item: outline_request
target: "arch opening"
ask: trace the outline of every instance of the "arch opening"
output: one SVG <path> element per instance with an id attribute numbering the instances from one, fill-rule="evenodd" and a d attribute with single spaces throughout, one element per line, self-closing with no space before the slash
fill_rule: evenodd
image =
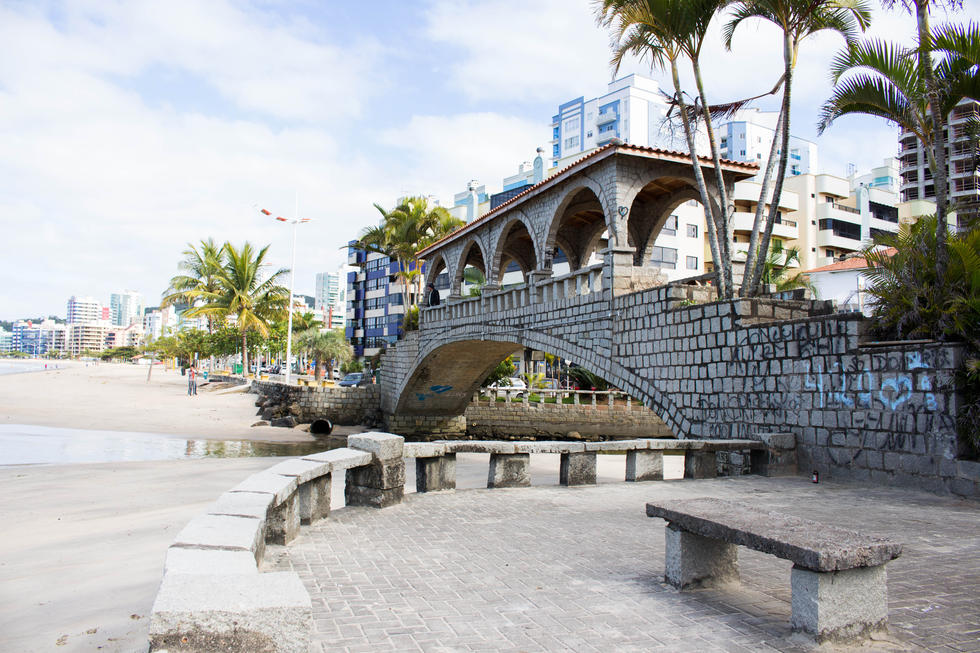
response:
<path id="1" fill-rule="evenodd" d="M 650 182 L 637 193 L 630 208 L 627 229 L 629 245 L 634 248 L 634 267 L 659 269 L 670 280 L 696 276 L 704 273 L 706 260 L 710 257 L 705 234 L 705 216 L 700 194 L 688 179 L 676 177 L 662 177 Z"/>
<path id="2" fill-rule="evenodd" d="M 519 219 L 513 219 L 501 232 L 494 260 L 493 270 L 495 277 L 487 282 L 499 284 L 503 287 L 526 283 L 529 273 L 538 267 L 538 258 L 533 238 L 524 222 Z"/>
<path id="3" fill-rule="evenodd" d="M 558 207 L 550 225 L 546 243 L 545 268 L 551 267 L 556 275 L 575 271 L 599 261 L 596 253 L 603 247 L 600 243 L 601 238 L 607 231 L 606 217 L 600 200 L 591 188 L 585 187 L 571 191 Z M 563 260 L 559 259 L 559 251 L 563 256 Z"/>
<path id="4" fill-rule="evenodd" d="M 463 249 L 457 269 L 456 276 L 453 282 L 453 288 L 454 294 L 458 294 L 464 297 L 478 295 L 486 282 L 487 274 L 487 266 L 482 247 L 475 240 L 469 242 Z"/>

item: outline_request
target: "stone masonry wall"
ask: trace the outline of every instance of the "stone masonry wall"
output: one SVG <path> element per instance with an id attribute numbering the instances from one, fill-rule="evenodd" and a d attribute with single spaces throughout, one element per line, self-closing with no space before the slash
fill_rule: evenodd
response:
<path id="1" fill-rule="evenodd" d="M 636 403 L 629 407 L 618 404 L 611 407 L 604 403 L 576 405 L 566 405 L 514 402 L 509 403 L 480 401 L 471 403 L 465 413 L 467 434 L 478 439 L 539 438 L 564 438 L 571 432 L 576 432 L 585 439 L 597 439 L 651 437 L 673 437 L 672 432 L 654 412 Z"/>
<path id="2" fill-rule="evenodd" d="M 280 382 L 264 381 L 253 381 L 251 391 L 284 405 L 295 405 L 298 409 L 294 415 L 299 422 L 310 422 L 318 418 L 327 418 L 337 425 L 353 425 L 376 422 L 379 418 L 380 390 L 377 385 L 354 387 L 315 387 L 286 385 Z"/>
<path id="3" fill-rule="evenodd" d="M 454 314 L 433 321 L 423 316 L 421 335 L 402 353 L 402 342 L 387 354 L 397 353 L 399 366 L 384 387 L 386 405 L 401 405 L 418 415 L 458 415 L 466 410 L 469 400 L 456 408 L 450 395 L 467 393 L 467 365 L 470 383 L 480 374 L 478 353 L 501 341 L 551 352 L 585 367 L 649 406 L 679 438 L 750 438 L 759 432 L 793 432 L 798 440 L 800 468 L 830 477 L 879 482 L 980 497 L 980 479 L 975 462 L 959 460 L 955 428 L 958 400 L 952 378 L 963 352 L 956 344 L 897 344 L 886 348 L 865 343 L 865 319 L 859 314 L 828 314 L 826 304 L 771 299 L 723 301 L 691 305 L 690 291 L 676 284 L 613 297 L 608 291 L 541 304 L 521 305 L 490 313 Z M 431 366 L 440 350 L 459 354 Z"/>

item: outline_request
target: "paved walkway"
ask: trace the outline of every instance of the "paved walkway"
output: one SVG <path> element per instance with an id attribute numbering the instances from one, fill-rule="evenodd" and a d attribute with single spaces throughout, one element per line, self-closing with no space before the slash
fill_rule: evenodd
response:
<path id="1" fill-rule="evenodd" d="M 832 483 L 811 484 L 806 478 L 774 479 L 743 477 L 716 480 L 602 484 L 591 488 L 536 487 L 523 489 L 473 490 L 407 496 L 404 503 L 383 511 L 346 507 L 303 533 L 292 545 L 269 549 L 266 569 L 293 569 L 300 574 L 313 600 L 317 651 L 698 651 L 806 651 L 814 647 L 789 631 L 790 562 L 741 548 L 741 587 L 679 593 L 664 584 L 664 522 L 644 516 L 646 500 L 707 496 L 733 499 L 862 531 L 894 537 L 906 543 L 904 555 L 888 565 L 891 631 L 887 638 L 870 643 L 860 650 L 980 651 L 980 503 L 899 490 Z"/>

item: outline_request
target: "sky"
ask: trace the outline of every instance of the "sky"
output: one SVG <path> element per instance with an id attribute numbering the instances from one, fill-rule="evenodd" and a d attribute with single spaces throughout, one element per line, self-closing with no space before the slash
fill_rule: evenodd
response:
<path id="1" fill-rule="evenodd" d="M 318 0 L 168 0 L 0 0 L 0 224 L 0 320 L 65 314 L 67 297 L 91 295 L 108 304 L 110 293 L 134 288 L 155 306 L 188 244 L 208 238 L 270 246 L 268 261 L 275 267 L 290 267 L 292 228 L 258 212 L 313 219 L 297 228 L 296 293 L 313 294 L 316 273 L 335 270 L 346 261 L 345 244 L 379 219 L 374 203 L 390 207 L 404 195 L 434 195 L 445 205 L 474 178 L 494 190 L 551 139 L 550 119 L 562 102 L 601 95 L 611 79 L 609 35 L 596 26 L 589 0 L 377 0 L 355 4 Z M 822 33 L 803 45 L 794 88 L 793 134 L 819 143 L 821 171 L 843 175 L 849 162 L 864 170 L 897 152 L 896 128 L 874 118 L 844 118 L 819 138 L 815 128 L 819 107 L 830 93 L 827 65 L 843 41 Z M 770 89 L 782 70 L 780 38 L 775 28 L 754 22 L 740 26 L 730 53 L 722 47 L 718 20 L 703 56 L 707 91 L 712 103 L 748 96 Z M 900 11 L 877 10 L 870 35 L 911 41 L 915 21 Z M 668 80 L 642 62 L 630 61 L 621 70 Z M 980 8 L 967 6 L 954 20 L 980 19 Z M 778 107 L 778 98 L 756 104 L 765 110 Z"/>

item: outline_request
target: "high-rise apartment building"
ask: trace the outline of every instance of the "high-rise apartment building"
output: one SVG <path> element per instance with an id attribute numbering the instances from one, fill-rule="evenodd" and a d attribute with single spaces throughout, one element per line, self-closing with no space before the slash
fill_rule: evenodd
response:
<path id="1" fill-rule="evenodd" d="M 110 297 L 110 309 L 111 321 L 114 326 L 128 327 L 130 324 L 142 322 L 143 307 L 143 297 L 139 292 L 130 290 L 125 290 L 119 293 L 112 293 Z"/>
<path id="2" fill-rule="evenodd" d="M 13 351 L 13 336 L 12 332 L 0 327 L 0 353 L 8 353 Z"/>
<path id="3" fill-rule="evenodd" d="M 964 100 L 959 103 L 948 116 L 948 122 L 945 134 L 948 171 L 948 197 L 958 214 L 976 213 L 980 207 L 980 172 L 977 167 L 976 148 L 968 133 L 968 125 L 973 120 L 980 119 L 980 103 L 972 100 Z M 925 152 L 914 133 L 902 131 L 899 137 L 899 152 L 902 200 L 907 202 L 922 199 L 935 200 L 935 185 Z"/>
<path id="4" fill-rule="evenodd" d="M 67 322 L 71 324 L 103 319 L 103 307 L 99 301 L 91 297 L 85 297 L 71 296 L 67 303 Z"/>
<path id="5" fill-rule="evenodd" d="M 552 117 L 551 168 L 561 168 L 594 149 L 619 139 L 630 144 L 676 150 L 688 150 L 684 134 L 666 123 L 668 105 L 657 81 L 636 74 L 632 74 L 610 82 L 605 94 L 589 100 L 580 97 L 559 105 L 557 114 Z"/>
<path id="6" fill-rule="evenodd" d="M 753 108 L 740 110 L 732 119 L 719 125 L 715 130 L 721 157 L 729 160 L 756 163 L 761 167 L 763 172 L 768 161 L 774 138 L 781 136 L 776 132 L 778 112 L 768 112 Z M 789 152 L 786 171 L 788 176 L 816 173 L 818 165 L 818 149 L 816 143 L 791 135 L 789 142 Z"/>
<path id="7" fill-rule="evenodd" d="M 357 357 L 369 357 L 378 353 L 390 344 L 397 342 L 407 309 L 411 304 L 410 294 L 412 290 L 407 283 L 396 276 L 400 270 L 399 263 L 382 254 L 362 250 L 356 247 L 356 241 L 350 241 L 348 251 L 348 264 L 357 268 L 347 274 L 347 308 L 345 334 Z"/>
<path id="8" fill-rule="evenodd" d="M 345 264 L 337 272 L 325 272 L 316 274 L 316 284 L 314 312 L 327 328 L 345 328 L 347 309 L 347 274 L 354 270 Z"/>
<path id="9" fill-rule="evenodd" d="M 66 325 L 57 323 L 50 319 L 46 319 L 39 323 L 31 321 L 18 321 L 13 324 L 11 336 L 11 350 L 38 356 L 51 352 L 66 350 Z"/>

